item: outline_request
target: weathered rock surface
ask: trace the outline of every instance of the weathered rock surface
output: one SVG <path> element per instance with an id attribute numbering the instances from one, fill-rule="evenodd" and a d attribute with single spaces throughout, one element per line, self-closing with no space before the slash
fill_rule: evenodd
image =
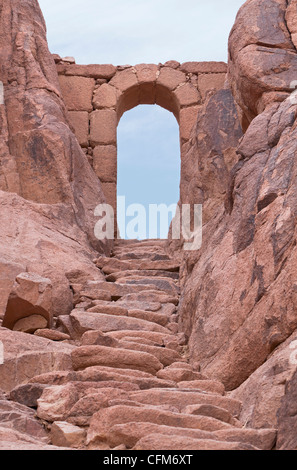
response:
<path id="1" fill-rule="evenodd" d="M 0 328 L 0 341 L 2 342 L 4 351 L 4 363 L 0 365 L 0 388 L 5 391 L 10 391 L 19 385 L 25 384 L 32 378 L 37 375 L 56 370 L 72 370 L 71 352 L 74 346 L 66 344 L 61 345 L 43 338 L 19 332 L 13 332 L 4 328 Z"/>
<path id="2" fill-rule="evenodd" d="M 72 354 L 72 362 L 74 370 L 84 369 L 88 367 L 99 365 L 118 368 L 136 369 L 154 374 L 163 367 L 162 365 L 155 357 L 148 353 L 118 348 L 117 349 L 101 346 L 82 346 L 82 347 L 75 349 Z"/>
<path id="3" fill-rule="evenodd" d="M 286 119 L 283 126 L 283 118 L 294 115 L 296 106 L 289 99 L 266 111 L 259 117 L 267 123 L 275 123 L 274 139 L 264 149 L 256 137 L 263 127 L 250 126 L 241 143 L 242 149 L 248 141 L 249 157 L 245 156 L 235 168 L 226 204 L 219 206 L 216 215 L 205 225 L 204 245 L 195 261 L 189 259 L 188 268 L 194 265 L 183 292 L 180 310 L 181 327 L 190 338 L 190 349 L 193 359 L 201 363 L 202 368 L 210 377 L 222 380 L 229 390 L 237 387 L 254 371 L 264 363 L 273 350 L 293 333 L 297 326 L 294 313 L 296 307 L 295 290 L 296 267 L 295 230 L 295 160 L 290 157 L 295 153 L 296 127 L 291 119 Z M 199 285 L 199 297 L 196 291 Z"/>
<path id="4" fill-rule="evenodd" d="M 260 429 L 269 427 L 272 428 L 277 428 L 277 417 L 278 411 L 281 405 L 282 398 L 285 393 L 286 383 L 290 381 L 296 368 L 294 361 L 296 354 L 296 347 L 292 349 L 292 346 L 296 345 L 297 335 L 295 332 L 290 338 L 277 348 L 264 364 L 260 367 L 239 387 L 231 393 L 232 397 L 241 401 L 243 405 L 240 416 L 241 421 L 251 428 Z"/>
<path id="5" fill-rule="evenodd" d="M 296 422 L 297 418 L 296 401 L 297 388 L 296 384 L 297 380 L 297 375 L 296 370 L 293 376 L 287 383 L 284 396 L 282 398 L 281 405 L 278 411 L 278 427 L 277 450 L 297 450 Z"/>
<path id="6" fill-rule="evenodd" d="M 110 443 L 109 438 L 111 428 L 116 424 L 123 424 L 129 422 L 146 422 L 176 427 L 181 426 L 189 429 L 199 429 L 207 431 L 214 431 L 222 429 L 227 429 L 229 425 L 209 417 L 194 416 L 166 411 L 162 411 L 152 406 L 148 408 L 118 405 L 103 410 L 95 414 L 91 421 L 86 444 L 91 445 L 102 442 Z"/>
<path id="7" fill-rule="evenodd" d="M 109 248 L 94 237 L 94 208 L 105 200 L 100 184 L 69 126 L 66 109 L 62 98 L 55 64 L 47 45 L 45 24 L 37 0 L 31 0 L 25 3 L 15 0 L 11 2 L 1 2 L 0 30 L 5 32 L 0 39 L 1 77 L 4 93 L 4 102 L 1 106 L 1 136 L 0 193 L 1 211 L 0 220 L 1 230 L 0 257 L 4 260 L 6 274 L 1 273 L 6 284 L 4 296 L 1 300 L 1 315 L 5 310 L 11 283 L 20 272 L 35 273 L 52 281 L 54 296 L 54 313 L 69 312 L 72 299 L 65 273 L 73 267 L 82 266 L 96 277 L 95 270 L 90 261 L 95 254 L 94 249 L 108 253 Z M 73 261 L 73 249 L 75 245 L 78 251 L 78 263 Z M 5 285 L 1 283 L 1 294 Z M 7 266 L 11 267 L 8 274 Z"/>
<path id="8" fill-rule="evenodd" d="M 277 449 L 295 449 L 296 381 L 296 265 L 296 197 L 297 107 L 294 86 L 297 64 L 297 4 L 295 0 L 249 0 L 242 6 L 230 35 L 228 77 L 226 63 L 188 63 L 144 64 L 133 66 L 77 65 L 72 57 L 61 58 L 48 52 L 44 23 L 37 0 L 0 2 L 0 58 L 4 100 L 0 107 L 0 321 L 0 344 L 4 362 L 0 367 L 0 449 L 50 449 L 235 450 Z M 181 153 L 181 203 L 203 204 L 203 243 L 200 251 L 184 252 L 184 240 L 167 242 L 160 240 L 107 242 L 96 240 L 94 208 L 105 200 L 115 207 L 117 178 L 116 124 L 125 111 L 141 104 L 159 104 L 175 114 L 180 127 Z"/>
<path id="9" fill-rule="evenodd" d="M 235 99 L 241 110 L 242 120 L 244 128 L 271 103 L 282 101 L 295 89 L 291 84 L 296 78 L 297 63 L 296 44 L 296 25 L 293 20 L 296 16 L 296 5 L 295 1 L 288 2 L 284 0 L 253 0 L 245 3 L 239 11 L 229 39 L 229 55 L 228 76 Z"/>
<path id="10" fill-rule="evenodd" d="M 24 331 L 33 332 L 40 328 L 52 327 L 53 313 L 52 290 L 52 285 L 50 280 L 39 276 L 35 274 L 22 273 L 17 276 L 9 296 L 3 321 L 3 327 L 9 328 L 18 331 Z"/>
<path id="11" fill-rule="evenodd" d="M 87 232 L 94 244 L 98 247 L 98 242 L 93 235 L 94 209 L 98 203 L 104 200 L 99 181 L 90 166 L 75 137 L 69 129 L 65 106 L 62 99 L 56 68 L 52 57 L 48 50 L 46 39 L 46 28 L 37 0 L 31 0 L 25 3 L 18 1 L 3 4 L 0 28 L 7 33 L 1 36 L 0 48 L 3 63 L 1 77 L 4 87 L 4 95 L 5 103 L 2 107 L 2 134 L 5 144 L 2 144 L 1 189 L 16 193 L 28 200 L 44 204 L 67 204 L 80 227 Z M 13 22 L 9 20 L 12 10 L 15 14 Z"/>
<path id="12" fill-rule="evenodd" d="M 54 422 L 51 428 L 51 440 L 53 444 L 59 447 L 73 448 L 77 448 L 81 447 L 84 442 L 85 434 L 85 430 L 81 428 L 66 422 L 62 422 L 56 421 L 58 422 Z"/>
<path id="13" fill-rule="evenodd" d="M 223 451 L 237 450 L 235 451 L 244 450 L 258 450 L 250 445 L 242 444 L 234 442 L 232 443 L 223 442 L 204 439 L 194 439 L 190 437 L 174 436 L 168 436 L 164 435 L 160 437 L 160 434 L 151 434 L 141 439 L 134 448 L 134 450 L 169 450 L 173 451 L 177 449 L 182 450 L 212 450 Z"/>
<path id="14" fill-rule="evenodd" d="M 75 310 L 70 315 L 73 327 L 77 334 L 81 336 L 84 333 L 89 330 L 100 330 L 104 333 L 115 331 L 128 330 L 143 330 L 163 333 L 167 335 L 168 330 L 161 326 L 149 321 L 131 317 L 114 315 L 99 313 L 89 313 Z"/>

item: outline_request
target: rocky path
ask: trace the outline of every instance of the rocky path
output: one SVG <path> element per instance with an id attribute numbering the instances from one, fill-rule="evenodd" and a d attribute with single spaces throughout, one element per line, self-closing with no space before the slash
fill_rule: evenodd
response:
<path id="1" fill-rule="evenodd" d="M 254 430 L 245 428 L 238 419 L 242 403 L 227 397 L 223 384 L 215 380 L 211 380 L 187 362 L 187 348 L 185 335 L 178 332 L 179 266 L 167 256 L 164 241 L 117 241 L 112 258 L 99 257 L 95 262 L 104 275 L 101 281 L 87 281 L 82 284 L 73 284 L 75 308 L 69 317 L 60 317 L 52 336 L 72 345 L 71 353 L 72 369 L 52 372 L 31 378 L 29 383 L 19 386 L 10 393 L 10 400 L 0 400 L 0 441 L 4 412 L 8 420 L 17 409 L 18 418 L 24 421 L 24 429 L 17 429 L 26 434 L 27 440 L 14 446 L 20 448 L 69 448 L 96 449 L 178 450 L 230 450 L 271 449 L 274 445 L 276 434 L 274 430 Z M 2 440 L 2 447 L 8 447 L 7 442 Z"/>

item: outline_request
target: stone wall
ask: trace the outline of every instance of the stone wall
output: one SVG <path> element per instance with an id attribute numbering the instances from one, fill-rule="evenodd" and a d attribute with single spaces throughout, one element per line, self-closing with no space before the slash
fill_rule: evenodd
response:
<path id="1" fill-rule="evenodd" d="M 117 180 L 117 126 L 123 113 L 141 104 L 157 104 L 174 114 L 180 126 L 181 161 L 185 154 L 186 145 L 190 139 L 192 128 L 196 124 L 199 111 L 205 101 L 210 90 L 218 90 L 224 87 L 227 69 L 227 65 L 222 62 L 191 62 L 180 64 L 175 61 L 169 61 L 163 65 L 141 64 L 135 66 L 91 65 L 78 65 L 70 58 L 63 59 L 55 55 L 60 84 L 65 102 L 69 112 L 69 118 L 79 142 L 87 155 L 97 175 L 102 183 L 103 190 L 108 201 L 116 210 Z M 181 182 L 186 181 L 181 174 Z"/>

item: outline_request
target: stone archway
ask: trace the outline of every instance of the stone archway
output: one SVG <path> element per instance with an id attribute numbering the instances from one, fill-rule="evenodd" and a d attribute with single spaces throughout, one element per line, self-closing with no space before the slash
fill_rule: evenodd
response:
<path id="1" fill-rule="evenodd" d="M 174 114 L 179 125 L 180 133 L 181 168 L 181 193 L 183 184 L 187 179 L 183 174 L 183 161 L 191 135 L 192 128 L 196 123 L 199 110 L 205 99 L 209 90 L 223 88 L 226 75 L 226 63 L 217 62 L 190 62 L 181 65 L 177 62 L 171 61 L 164 64 L 141 64 L 134 66 L 90 65 L 86 66 L 68 63 L 59 58 L 56 62 L 62 91 L 77 138 L 88 156 L 98 177 L 100 178 L 107 201 L 116 211 L 117 189 L 117 126 L 122 115 L 127 111 L 141 104 L 156 104 L 166 109 Z"/>

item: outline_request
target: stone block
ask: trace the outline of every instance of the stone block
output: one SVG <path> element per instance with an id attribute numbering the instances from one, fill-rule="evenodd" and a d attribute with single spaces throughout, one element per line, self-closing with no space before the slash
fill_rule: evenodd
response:
<path id="1" fill-rule="evenodd" d="M 172 91 L 178 87 L 178 85 L 182 84 L 182 83 L 186 82 L 186 76 L 183 72 L 173 69 L 169 67 L 165 67 L 161 69 L 160 74 L 157 80 L 157 83 L 163 86 Z"/>
<path id="2" fill-rule="evenodd" d="M 224 86 L 226 78 L 226 74 L 222 73 L 223 74 L 219 74 L 215 73 L 217 74 L 203 74 L 198 77 L 198 88 L 200 92 L 203 99 L 205 98 L 208 91 L 212 89 L 219 90 L 224 88 Z"/>
<path id="3" fill-rule="evenodd" d="M 112 79 L 110 82 L 110 85 L 115 86 L 119 91 L 124 92 L 136 85 L 138 84 L 136 72 L 135 72 L 134 68 L 131 67 L 116 73 L 116 74 Z"/>
<path id="4" fill-rule="evenodd" d="M 104 144 L 116 144 L 117 138 L 117 113 L 113 110 L 106 109 L 102 110 L 97 110 L 91 113 L 90 122 L 90 140 L 91 144 L 95 145 Z"/>
<path id="5" fill-rule="evenodd" d="M 201 99 L 200 95 L 196 87 L 189 83 L 185 83 L 179 87 L 174 91 L 174 95 L 176 96 L 180 106 L 181 107 L 200 104 L 199 103 Z"/>
<path id="6" fill-rule="evenodd" d="M 227 73 L 227 64 L 224 62 L 211 62 L 206 61 L 202 62 L 186 62 L 182 64 L 181 63 L 180 70 L 186 73 L 192 73 L 196 74 L 205 73 Z"/>
<path id="7" fill-rule="evenodd" d="M 94 108 L 98 109 L 107 108 L 115 108 L 117 103 L 117 92 L 116 88 L 106 83 L 104 83 L 96 90 L 94 94 L 93 101 Z"/>
<path id="8" fill-rule="evenodd" d="M 85 111 L 70 111 L 69 114 L 70 121 L 75 130 L 75 134 L 79 143 L 82 147 L 88 147 L 89 131 L 89 113 Z"/>
<path id="9" fill-rule="evenodd" d="M 63 98 L 67 107 L 69 111 L 92 111 L 93 108 L 92 103 L 92 98 L 95 85 L 95 80 L 91 78 L 82 77 L 74 76 L 59 76 L 59 80 Z"/>
<path id="10" fill-rule="evenodd" d="M 193 106 L 191 107 L 182 109 L 180 112 L 180 135 L 182 140 L 189 140 L 190 138 L 193 127 L 197 122 L 198 113 L 199 109 L 199 106 Z"/>
<path id="11" fill-rule="evenodd" d="M 94 148 L 93 154 L 93 165 L 95 172 L 99 178 L 101 182 L 106 183 L 117 183 L 117 150 L 116 146 L 112 145 L 102 145 Z"/>

